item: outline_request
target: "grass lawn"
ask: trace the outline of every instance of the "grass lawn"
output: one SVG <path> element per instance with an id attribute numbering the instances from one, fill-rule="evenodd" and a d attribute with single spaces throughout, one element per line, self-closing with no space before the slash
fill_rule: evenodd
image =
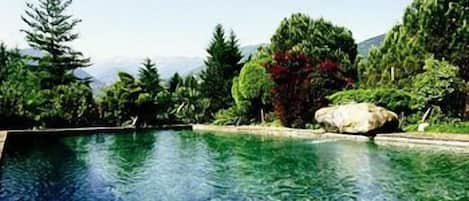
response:
<path id="1" fill-rule="evenodd" d="M 426 131 L 424 132 L 429 132 L 448 133 L 469 134 L 469 122 L 460 122 L 456 123 L 446 123 L 432 124 L 424 130 Z M 405 130 L 408 131 L 417 131 L 417 129 L 418 125 L 409 125 L 411 126 L 407 126 Z"/>

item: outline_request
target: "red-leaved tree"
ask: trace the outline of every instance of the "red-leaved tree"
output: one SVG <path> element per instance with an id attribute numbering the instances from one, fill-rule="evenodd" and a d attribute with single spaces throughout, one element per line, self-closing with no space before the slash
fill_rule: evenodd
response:
<path id="1" fill-rule="evenodd" d="M 283 125 L 288 127 L 303 128 L 308 123 L 312 123 L 315 111 L 321 107 L 327 106 L 327 101 L 326 96 L 351 84 L 351 79 L 344 77 L 339 65 L 335 62 L 328 59 L 322 62 L 302 54 L 290 52 L 284 53 L 276 53 L 273 58 L 273 61 L 266 66 L 275 84 L 272 90 L 272 100 L 275 112 L 280 119 Z"/>

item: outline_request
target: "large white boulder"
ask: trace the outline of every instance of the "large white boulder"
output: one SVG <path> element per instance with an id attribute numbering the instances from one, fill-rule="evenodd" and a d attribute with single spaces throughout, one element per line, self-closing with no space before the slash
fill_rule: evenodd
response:
<path id="1" fill-rule="evenodd" d="M 385 108 L 377 106 L 373 104 L 365 103 L 353 103 L 345 105 L 322 108 L 315 113 L 315 120 L 322 125 L 326 131 L 331 132 L 358 134 L 363 134 L 379 132 L 389 132 L 397 130 L 399 126 L 398 116 L 393 112 L 385 109 Z"/>

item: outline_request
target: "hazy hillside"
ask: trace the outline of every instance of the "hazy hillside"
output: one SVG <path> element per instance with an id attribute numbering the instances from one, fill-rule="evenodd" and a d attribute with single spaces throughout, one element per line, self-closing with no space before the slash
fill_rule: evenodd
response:
<path id="1" fill-rule="evenodd" d="M 90 85 L 93 90 L 94 93 L 96 93 L 100 90 L 105 86 L 105 83 L 94 77 L 87 72 L 83 69 L 77 69 L 73 72 L 75 76 L 81 79 L 89 79 L 91 80 L 91 84 Z M 39 57 L 44 55 L 45 53 L 42 52 L 38 50 L 31 48 L 27 48 L 29 49 L 22 49 L 20 50 L 21 54 L 29 56 Z"/>
<path id="2" fill-rule="evenodd" d="M 77 69 L 74 71 L 74 75 L 79 78 L 82 79 L 89 79 L 92 81 L 90 85 L 93 90 L 93 93 L 96 94 L 104 87 L 106 86 L 106 84 L 100 80 L 99 80 L 91 75 L 83 69 Z"/>
<path id="3" fill-rule="evenodd" d="M 358 45 L 358 55 L 364 56 L 368 55 L 368 53 L 371 49 L 372 47 L 376 47 L 380 45 L 381 45 L 384 40 L 385 36 L 385 34 L 381 34 L 383 35 L 376 36 L 374 37 L 361 42 Z"/>
<path id="4" fill-rule="evenodd" d="M 142 62 L 143 58 L 116 58 L 112 59 L 109 59 L 101 62 L 97 61 L 94 65 L 86 70 L 95 77 L 100 80 L 107 84 L 111 84 L 118 79 L 117 73 L 121 71 L 129 73 L 133 75 L 137 75 Z M 164 79 L 168 78 L 176 72 L 177 72 L 183 75 L 187 74 L 194 69 L 198 67 L 203 63 L 203 59 L 198 57 L 152 57 L 151 59 L 156 63 L 161 77 Z"/>

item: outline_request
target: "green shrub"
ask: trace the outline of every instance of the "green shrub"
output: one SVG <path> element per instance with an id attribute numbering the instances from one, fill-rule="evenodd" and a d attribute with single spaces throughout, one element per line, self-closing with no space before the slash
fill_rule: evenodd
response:
<path id="1" fill-rule="evenodd" d="M 350 90 L 338 92 L 328 97 L 328 99 L 333 105 L 345 104 L 353 102 L 361 103 L 363 102 L 372 103 L 381 106 L 397 113 L 402 113 L 409 114 L 422 107 L 420 103 L 419 98 L 412 94 L 402 90 L 390 88 L 379 88 L 377 89 L 362 89 Z"/>
<path id="2" fill-rule="evenodd" d="M 421 73 L 414 77 L 413 82 L 412 93 L 420 97 L 421 100 L 425 109 L 436 106 L 441 108 L 442 112 L 447 115 L 456 117 L 461 116 L 464 108 L 464 93 L 465 87 L 464 82 L 459 75 L 459 68 L 450 64 L 445 61 L 441 61 L 433 59 L 427 59 L 423 68 L 426 72 Z"/>
<path id="3" fill-rule="evenodd" d="M 268 111 L 271 107 L 271 92 L 273 84 L 272 80 L 263 65 L 271 59 L 271 56 L 267 55 L 266 52 L 261 49 L 259 53 L 256 54 L 254 58 L 245 64 L 241 70 L 239 77 L 234 78 L 231 92 L 237 107 L 247 112 L 248 117 L 253 119 L 257 122 L 261 122 L 263 112 Z"/>
<path id="4" fill-rule="evenodd" d="M 95 103 L 93 99 L 92 90 L 87 84 L 76 82 L 66 85 L 59 85 L 49 90 L 44 90 L 43 94 L 46 101 L 42 106 L 44 111 L 41 115 L 41 120 L 46 128 L 50 128 L 71 127 L 90 126 L 96 121 L 98 114 L 95 108 Z"/>
<path id="5" fill-rule="evenodd" d="M 248 116 L 247 112 L 243 110 L 243 109 L 236 106 L 235 106 L 230 107 L 230 108 L 218 111 L 215 115 L 215 120 L 213 123 L 216 125 L 234 125 L 238 126 L 239 125 L 244 125 L 252 123 L 252 121 Z"/>

